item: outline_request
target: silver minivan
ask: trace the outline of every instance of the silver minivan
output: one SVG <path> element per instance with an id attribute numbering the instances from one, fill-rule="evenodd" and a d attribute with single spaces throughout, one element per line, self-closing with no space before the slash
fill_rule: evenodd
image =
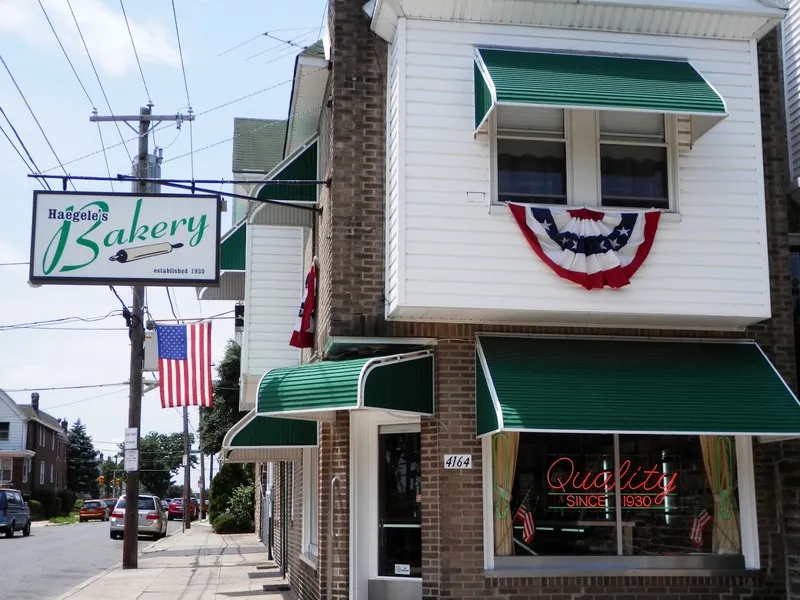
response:
<path id="1" fill-rule="evenodd" d="M 21 531 L 24 536 L 29 536 L 31 532 L 31 527 L 30 510 L 20 491 L 0 488 L 0 533 L 4 533 L 6 537 L 11 538 L 16 531 Z"/>
<path id="2" fill-rule="evenodd" d="M 150 535 L 155 539 L 166 537 L 168 524 L 165 512 L 158 497 L 150 495 L 140 495 L 138 502 L 138 535 Z M 126 499 L 123 495 L 118 501 L 110 517 L 110 539 L 120 539 L 124 532 L 124 522 Z"/>

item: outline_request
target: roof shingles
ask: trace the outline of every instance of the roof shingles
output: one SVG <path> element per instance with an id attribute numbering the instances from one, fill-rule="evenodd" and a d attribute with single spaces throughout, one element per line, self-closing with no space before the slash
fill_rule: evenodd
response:
<path id="1" fill-rule="evenodd" d="M 239 118 L 234 118 L 234 134 L 232 158 L 232 173 L 268 173 L 282 160 L 287 123 L 287 120 Z"/>

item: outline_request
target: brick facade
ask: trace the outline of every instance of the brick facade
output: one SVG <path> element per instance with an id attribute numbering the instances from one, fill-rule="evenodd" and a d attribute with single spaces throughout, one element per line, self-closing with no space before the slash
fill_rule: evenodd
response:
<path id="1" fill-rule="evenodd" d="M 21 490 L 26 493 L 35 490 L 65 490 L 67 483 L 67 441 L 53 429 L 33 420 L 29 420 L 27 425 L 28 429 L 27 436 L 27 449 L 36 452 L 35 456 L 31 458 L 31 472 L 28 476 L 28 484 L 22 484 Z M 44 445 L 39 445 L 38 433 L 40 429 L 44 430 Z M 42 463 L 44 466 L 44 482 L 41 484 L 40 471 Z M 53 479 L 50 478 L 51 466 L 53 471 Z M 22 481 L 20 472 L 20 481 Z"/>
<path id="2" fill-rule="evenodd" d="M 318 360 L 329 336 L 399 336 L 437 338 L 436 418 L 422 418 L 422 554 L 423 598 L 571 599 L 786 598 L 800 597 L 800 462 L 793 462 L 800 445 L 792 443 L 753 444 L 762 571 L 752 577 L 642 577 L 490 578 L 484 574 L 481 442 L 475 437 L 475 332 L 709 338 L 756 338 L 786 381 L 796 390 L 797 376 L 788 256 L 787 182 L 785 174 L 786 142 L 778 33 L 772 32 L 759 43 L 765 187 L 767 202 L 772 318 L 741 332 L 491 326 L 458 324 L 386 322 L 384 291 L 384 228 L 386 43 L 369 31 L 369 22 L 362 13 L 363 0 L 331 0 L 329 14 L 333 63 L 328 105 L 323 107 L 320 132 L 321 178 L 332 178 L 332 187 L 321 190 L 321 213 L 306 252 L 307 261 L 316 253 L 320 262 L 316 347 L 303 353 L 303 361 Z M 302 511 L 302 462 L 294 462 L 295 519 L 285 532 L 280 521 L 282 470 L 276 472 L 274 557 L 287 566 L 296 596 L 316 600 L 326 595 L 326 575 L 333 564 L 333 598 L 347 599 L 350 571 L 350 415 L 340 411 L 335 422 L 321 425 L 318 523 L 320 560 L 316 571 L 299 559 Z M 472 454 L 475 463 L 471 470 L 444 470 L 441 465 L 442 454 Z M 327 554 L 328 510 L 333 501 L 335 521 L 332 557 Z M 289 556 L 283 558 L 281 540 L 284 533 L 288 536 Z M 334 499 L 330 497 L 329 484 L 334 475 L 338 480 Z"/>

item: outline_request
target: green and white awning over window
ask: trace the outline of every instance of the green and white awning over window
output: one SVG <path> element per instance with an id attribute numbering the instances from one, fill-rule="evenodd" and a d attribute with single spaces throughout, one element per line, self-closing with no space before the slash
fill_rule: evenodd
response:
<path id="1" fill-rule="evenodd" d="M 297 419 L 333 420 L 338 410 L 375 409 L 429 415 L 434 413 L 434 358 L 431 350 L 389 356 L 310 363 L 297 366 L 275 369 L 266 373 L 259 384 L 257 407 L 258 415 L 293 417 Z"/>
<path id="2" fill-rule="evenodd" d="M 477 433 L 481 436 L 501 431 L 698 434 L 784 436 L 800 435 L 800 403 L 756 343 L 748 342 L 677 342 L 483 336 L 478 339 L 476 373 Z"/>
<path id="3" fill-rule="evenodd" d="M 502 110 L 503 106 L 531 106 L 676 114 L 690 117 L 692 142 L 697 140 L 727 115 L 725 102 L 704 78 L 688 61 L 553 53 L 491 49 L 477 49 L 475 55 L 475 127 L 479 132 L 487 127 L 488 118 L 493 110 Z"/>
<path id="4" fill-rule="evenodd" d="M 318 423 L 294 419 L 286 419 L 258 416 L 254 408 L 227 432 L 223 440 L 222 461 L 243 463 L 273 461 L 301 460 L 303 448 L 318 447 Z"/>

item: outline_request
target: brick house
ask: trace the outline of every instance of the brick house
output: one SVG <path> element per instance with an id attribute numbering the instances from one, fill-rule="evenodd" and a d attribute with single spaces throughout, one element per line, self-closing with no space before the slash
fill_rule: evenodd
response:
<path id="1" fill-rule="evenodd" d="M 67 421 L 56 419 L 38 408 L 39 396 L 36 392 L 31 395 L 31 405 L 18 405 L 6 394 L 0 390 L 0 484 L 9 484 L 25 493 L 30 493 L 37 489 L 44 489 L 56 491 L 66 489 L 67 481 Z"/>
<path id="2" fill-rule="evenodd" d="M 298 598 L 585 598 L 795 597 L 796 436 L 800 435 L 789 236 L 799 231 L 794 208 L 787 207 L 787 147 L 778 26 L 786 11 L 775 3 L 746 0 L 723 4 L 615 5 L 485 0 L 479 3 L 331 0 L 323 54 L 298 56 L 282 161 L 255 192 L 242 225 L 245 264 L 241 408 L 252 412 L 225 437 L 223 460 L 259 463 L 260 485 L 269 487 L 273 520 L 271 547 Z M 287 345 L 312 258 L 319 273 L 314 347 L 298 351 Z M 651 245 L 649 252 L 611 249 L 603 243 Z M 296 182 L 329 180 L 315 190 Z M 307 126 L 316 102 L 315 129 Z"/>

